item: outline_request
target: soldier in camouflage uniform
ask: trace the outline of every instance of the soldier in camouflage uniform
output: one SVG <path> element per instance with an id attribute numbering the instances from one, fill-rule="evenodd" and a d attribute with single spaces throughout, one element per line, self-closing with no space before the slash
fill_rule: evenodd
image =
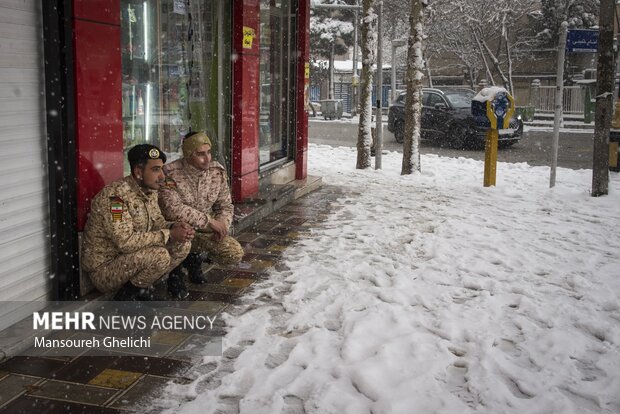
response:
<path id="1" fill-rule="evenodd" d="M 205 283 L 207 278 L 202 271 L 201 253 L 206 252 L 209 258 L 218 264 L 229 265 L 238 263 L 244 255 L 243 249 L 237 240 L 227 234 L 233 219 L 233 208 L 225 168 L 218 162 L 211 159 L 211 141 L 204 132 L 187 134 L 183 142 L 183 157 L 165 166 L 166 183 L 159 193 L 159 201 L 163 214 L 167 219 L 188 222 L 196 231 L 191 251 L 183 265 L 187 268 L 191 281 L 195 283 Z"/>
<path id="2" fill-rule="evenodd" d="M 189 253 L 194 232 L 189 224 L 166 222 L 158 206 L 157 191 L 164 183 L 164 176 L 162 168 L 167 156 L 155 146 L 144 144 L 133 147 L 128 154 L 132 174 L 103 188 L 93 200 L 90 213 L 84 233 L 82 263 L 84 270 L 88 272 L 93 283 L 98 290 L 105 293 L 118 290 L 114 300 L 160 300 L 153 295 L 152 285 L 179 265 Z M 168 279 L 168 291 L 175 296 L 182 297 L 187 296 L 187 291 L 179 274 L 171 274 Z"/>

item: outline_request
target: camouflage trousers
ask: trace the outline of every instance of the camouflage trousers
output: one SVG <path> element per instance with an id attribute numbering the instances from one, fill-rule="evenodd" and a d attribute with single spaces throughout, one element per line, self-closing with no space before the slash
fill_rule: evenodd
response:
<path id="1" fill-rule="evenodd" d="M 193 253 L 207 253 L 208 257 L 218 264 L 223 265 L 231 265 L 239 263 L 244 255 L 244 252 L 242 247 L 237 240 L 232 237 L 228 236 L 219 241 L 212 240 L 213 234 L 212 232 L 197 232 L 192 242 L 191 251 Z"/>
<path id="2" fill-rule="evenodd" d="M 132 253 L 122 254 L 90 273 L 90 278 L 96 288 L 103 293 L 115 291 L 129 281 L 137 287 L 145 288 L 152 285 L 179 265 L 189 253 L 191 245 L 188 241 L 187 243 L 170 243 L 165 247 L 147 247 Z"/>

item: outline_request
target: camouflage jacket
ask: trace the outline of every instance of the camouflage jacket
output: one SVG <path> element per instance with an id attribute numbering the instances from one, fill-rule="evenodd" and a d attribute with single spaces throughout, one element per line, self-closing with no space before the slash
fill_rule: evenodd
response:
<path id="1" fill-rule="evenodd" d="M 173 223 L 166 222 L 158 206 L 156 190 L 145 193 L 131 176 L 127 176 L 110 184 L 102 189 L 93 199 L 90 212 L 83 236 L 82 255 L 82 264 L 85 271 L 92 271 L 120 255 L 134 252 L 146 247 L 167 245 L 170 235 L 170 228 Z"/>
<path id="2" fill-rule="evenodd" d="M 159 203 L 164 215 L 168 220 L 181 221 L 188 223 L 197 230 L 207 230 L 209 217 L 224 222 L 228 228 L 232 224 L 234 210 L 228 185 L 225 168 L 217 161 L 212 161 L 207 171 L 200 170 L 192 166 L 184 159 L 179 159 L 163 167 L 166 175 L 166 185 L 159 191 Z"/>

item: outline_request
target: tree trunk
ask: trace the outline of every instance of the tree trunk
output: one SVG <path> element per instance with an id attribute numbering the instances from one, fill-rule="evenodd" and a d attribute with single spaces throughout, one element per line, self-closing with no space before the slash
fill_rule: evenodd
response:
<path id="1" fill-rule="evenodd" d="M 422 100 L 422 84 L 424 65 L 422 44 L 423 38 L 423 30 L 424 16 L 421 0 L 411 0 L 410 27 L 410 32 L 408 40 L 407 71 L 406 70 L 407 93 L 404 110 L 405 118 L 405 124 L 402 169 L 400 175 L 406 175 L 411 174 L 415 171 L 421 171 L 419 145 L 421 126 Z"/>
<path id="2" fill-rule="evenodd" d="M 484 51 L 482 47 L 482 45 L 477 33 L 471 26 L 470 29 L 478 46 L 479 50 L 479 52 L 483 61 L 488 78 L 489 78 L 488 81 L 491 85 L 495 86 L 494 78 L 493 77 L 486 59 Z"/>
<path id="3" fill-rule="evenodd" d="M 600 0 L 599 23 L 597 77 L 597 88 L 595 122 L 593 153 L 593 165 L 592 196 L 596 197 L 608 194 L 609 166 L 609 132 L 612 115 L 612 105 L 614 86 L 613 44 L 614 30 L 614 0 Z"/>
<path id="4" fill-rule="evenodd" d="M 430 58 L 426 59 L 425 60 L 425 67 L 428 79 L 428 86 L 431 88 L 433 88 L 433 84 L 431 71 L 430 66 Z"/>
<path id="5" fill-rule="evenodd" d="M 372 99 L 372 81 L 373 65 L 375 60 L 376 30 L 375 30 L 377 18 L 372 6 L 374 4 L 372 0 L 363 0 L 363 15 L 361 21 L 362 66 L 360 84 L 360 113 L 357 146 L 357 169 L 365 169 L 371 167 L 371 151 L 372 137 L 371 133 Z"/>
<path id="6" fill-rule="evenodd" d="M 508 74 L 509 88 L 508 90 L 510 94 L 514 96 L 514 88 L 512 76 L 512 60 L 508 35 L 508 29 L 505 29 L 505 45 L 507 57 L 508 67 Z"/>
<path id="7" fill-rule="evenodd" d="M 502 69 L 497 58 L 493 53 L 487 44 L 484 40 L 485 39 L 481 39 L 480 41 L 484 47 L 488 54 L 497 72 L 500 76 L 505 89 L 508 90 L 509 88 L 509 82 L 505 75 L 504 74 Z"/>
<path id="8" fill-rule="evenodd" d="M 467 68 L 469 80 L 469 84 L 471 89 L 476 89 L 475 82 L 475 75 L 473 66 L 467 65 Z"/>

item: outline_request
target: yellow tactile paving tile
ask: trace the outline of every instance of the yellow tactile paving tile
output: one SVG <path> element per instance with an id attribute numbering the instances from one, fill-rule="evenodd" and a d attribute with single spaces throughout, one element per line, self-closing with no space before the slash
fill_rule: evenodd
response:
<path id="1" fill-rule="evenodd" d="M 134 372 L 110 369 L 106 369 L 89 382 L 89 384 L 102 386 L 111 388 L 122 389 L 128 388 L 132 384 L 139 379 L 142 374 Z"/>
<path id="2" fill-rule="evenodd" d="M 206 313 L 210 315 L 216 315 L 220 310 L 226 306 L 226 303 L 219 301 L 196 301 L 186 309 L 193 311 L 197 311 Z"/>
<path id="3" fill-rule="evenodd" d="M 77 384 L 61 381 L 50 380 L 39 386 L 29 386 L 27 393 L 32 396 L 69 401 L 73 402 L 97 405 L 101 405 L 120 392 L 119 390 L 81 384 Z"/>
<path id="4" fill-rule="evenodd" d="M 260 260 L 254 259 L 249 262 L 244 264 L 245 266 L 242 270 L 255 272 L 259 272 L 264 271 L 274 266 L 275 262 L 276 261 L 266 260 Z"/>
<path id="5" fill-rule="evenodd" d="M 151 337 L 151 341 L 154 343 L 170 345 L 177 345 L 184 341 L 190 334 L 180 332 L 164 331 L 156 331 Z"/>
<path id="6" fill-rule="evenodd" d="M 282 245 L 274 244 L 275 245 L 271 245 L 267 250 L 269 251 L 273 251 L 282 252 L 288 248 L 290 246 L 286 245 Z"/>

